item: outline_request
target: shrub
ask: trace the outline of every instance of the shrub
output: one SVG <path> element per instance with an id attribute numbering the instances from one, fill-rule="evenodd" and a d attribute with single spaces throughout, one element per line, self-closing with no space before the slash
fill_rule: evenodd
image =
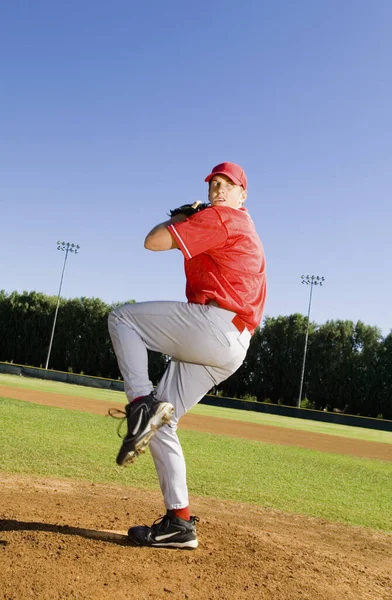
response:
<path id="1" fill-rule="evenodd" d="M 315 409 L 315 403 L 310 400 L 306 397 L 301 401 L 300 407 L 306 409 Z"/>

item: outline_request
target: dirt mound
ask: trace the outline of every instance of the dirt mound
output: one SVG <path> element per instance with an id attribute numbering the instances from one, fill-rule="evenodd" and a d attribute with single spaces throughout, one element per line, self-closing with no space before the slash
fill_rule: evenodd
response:
<path id="1" fill-rule="evenodd" d="M 364 529 L 347 527 L 313 519 L 227 502 L 193 498 L 192 506 L 201 519 L 198 527 L 199 549 L 192 551 L 140 548 L 128 545 L 125 533 L 130 525 L 148 523 L 162 512 L 161 494 L 130 488 L 62 480 L 3 475 L 0 496 L 0 598 L 7 600 L 48 599 L 115 600 L 243 600 L 392 600 L 391 562 L 392 558 L 391 536 Z"/>

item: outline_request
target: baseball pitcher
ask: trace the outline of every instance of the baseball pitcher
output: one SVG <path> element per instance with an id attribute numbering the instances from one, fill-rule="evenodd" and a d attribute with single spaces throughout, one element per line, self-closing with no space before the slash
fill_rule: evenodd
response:
<path id="1" fill-rule="evenodd" d="M 184 257 L 187 302 L 161 301 L 126 304 L 112 311 L 109 317 L 109 332 L 124 381 L 124 387 L 128 402 L 125 411 L 127 430 L 117 457 L 117 465 L 126 465 L 133 462 L 149 445 L 156 469 L 167 513 L 151 525 L 131 527 L 128 534 L 133 543 L 145 546 L 187 548 L 197 548 L 196 524 L 199 519 L 190 515 L 185 461 L 176 430 L 180 418 L 213 388 L 233 374 L 243 363 L 254 330 L 261 320 L 266 297 L 266 279 L 264 250 L 249 213 L 243 206 L 247 196 L 247 179 L 243 169 L 237 164 L 225 162 L 216 166 L 206 178 L 209 204 L 198 202 L 171 211 L 169 220 L 154 227 L 145 239 L 145 248 L 154 251 L 179 249 Z M 155 391 L 148 375 L 147 349 L 169 355 L 171 360 Z"/>

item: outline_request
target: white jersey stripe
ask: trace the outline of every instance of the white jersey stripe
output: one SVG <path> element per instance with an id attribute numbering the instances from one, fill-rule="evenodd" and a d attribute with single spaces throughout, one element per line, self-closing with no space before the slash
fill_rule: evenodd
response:
<path id="1" fill-rule="evenodd" d="M 172 229 L 173 229 L 177 237 L 181 243 L 185 251 L 189 258 L 192 258 L 192 256 L 189 251 L 186 245 L 176 229 L 175 229 L 174 225 L 171 225 L 167 228 Z"/>

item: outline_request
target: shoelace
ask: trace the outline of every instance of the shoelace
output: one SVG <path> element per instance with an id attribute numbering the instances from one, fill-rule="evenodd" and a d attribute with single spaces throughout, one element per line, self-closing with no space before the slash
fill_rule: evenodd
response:
<path id="1" fill-rule="evenodd" d="M 119 409 L 113 408 L 109 408 L 107 414 L 111 417 L 117 419 L 121 419 L 121 421 L 118 426 L 117 429 L 117 435 L 122 439 L 126 438 L 126 434 L 122 436 L 120 432 L 123 425 L 127 418 L 127 415 L 125 411 Z M 154 397 L 154 399 L 156 399 L 155 394 L 155 390 L 151 393 Z"/>
<path id="2" fill-rule="evenodd" d="M 163 531 L 164 529 L 164 524 L 166 521 L 170 521 L 170 516 L 166 514 L 162 516 L 157 518 L 153 523 L 150 528 L 152 530 L 160 532 L 162 528 Z M 200 521 L 199 517 L 195 516 L 191 516 L 189 520 L 189 522 L 193 524 Z M 144 525 L 148 528 L 150 526 Z"/>
<path id="3" fill-rule="evenodd" d="M 122 439 L 126 438 L 126 434 L 122 435 L 120 432 L 123 425 L 127 418 L 126 412 L 122 410 L 114 408 L 109 408 L 107 415 L 111 417 L 117 419 L 121 419 L 121 420 L 117 427 L 117 435 Z"/>
<path id="4" fill-rule="evenodd" d="M 155 530 L 160 531 L 163 527 L 165 522 L 171 519 L 170 518 L 167 514 L 166 514 L 156 519 L 151 526 L 151 530 Z"/>

